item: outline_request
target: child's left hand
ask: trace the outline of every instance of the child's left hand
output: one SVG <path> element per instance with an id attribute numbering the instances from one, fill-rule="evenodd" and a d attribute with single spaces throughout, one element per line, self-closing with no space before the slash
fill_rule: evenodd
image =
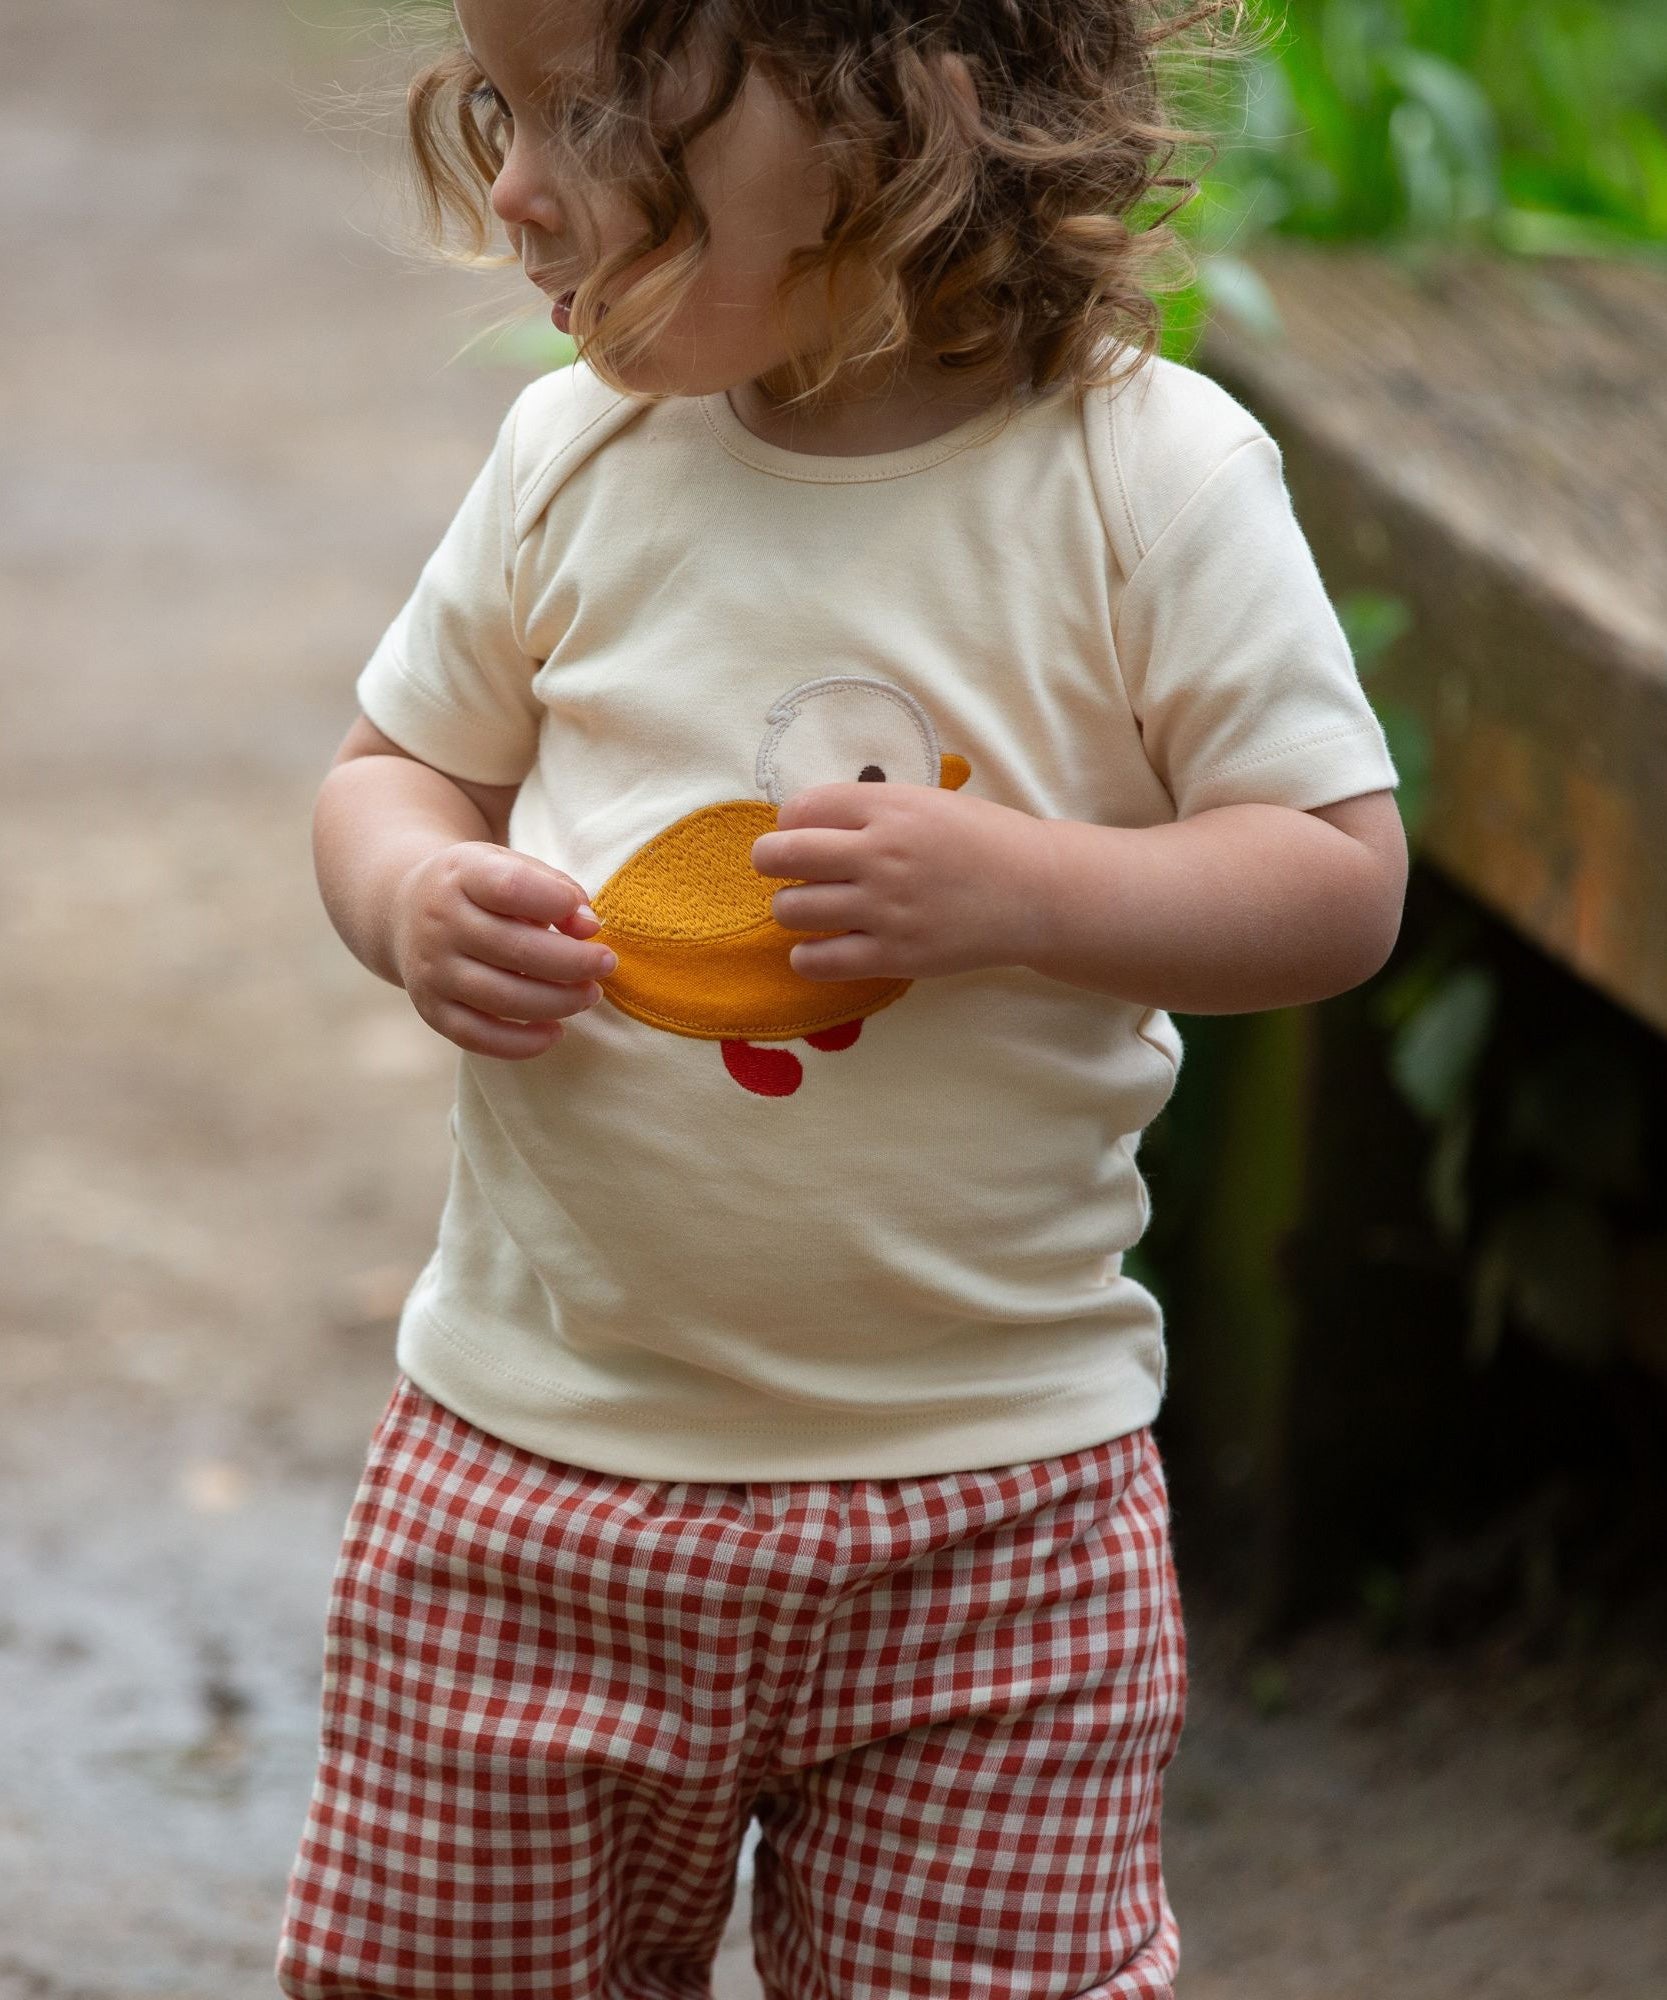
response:
<path id="1" fill-rule="evenodd" d="M 774 920 L 787 930 L 843 933 L 800 943 L 789 954 L 793 970 L 810 979 L 909 978 L 1024 963 L 1037 923 L 1048 863 L 1046 822 L 1024 812 L 943 788 L 903 783 L 855 781 L 814 785 L 793 794 L 778 809 L 778 829 L 757 838 L 750 851 L 754 867 L 765 876 L 797 879 L 772 897 Z"/>

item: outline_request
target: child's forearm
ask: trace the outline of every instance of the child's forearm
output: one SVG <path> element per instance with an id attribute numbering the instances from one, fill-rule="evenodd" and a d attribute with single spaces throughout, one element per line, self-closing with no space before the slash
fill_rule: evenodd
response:
<path id="1" fill-rule="evenodd" d="M 393 954 L 394 889 L 408 871 L 435 850 L 464 841 L 493 841 L 497 836 L 476 804 L 442 773 L 410 757 L 370 754 L 352 757 L 332 767 L 319 790 L 313 818 L 313 854 L 321 896 L 335 929 L 359 961 L 390 984 L 404 985 Z"/>
<path id="2" fill-rule="evenodd" d="M 1251 802 L 1211 810 L 1144 830 L 1069 821 L 1039 820 L 1034 930 L 1022 962 L 1037 972 L 1147 1006 L 1198 1014 L 1258 1011 L 1322 1000 L 1355 987 L 1386 963 L 1399 929 L 1401 900 L 1388 898 L 1382 865 L 1367 846 L 1310 813 Z"/>

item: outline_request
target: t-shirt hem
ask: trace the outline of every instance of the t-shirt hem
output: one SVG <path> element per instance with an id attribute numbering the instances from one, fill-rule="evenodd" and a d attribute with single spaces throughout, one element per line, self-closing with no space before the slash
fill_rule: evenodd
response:
<path id="1" fill-rule="evenodd" d="M 420 1307 L 403 1315 L 396 1345 L 396 1365 L 410 1381 L 467 1422 L 512 1445 L 550 1459 L 617 1476 L 659 1481 L 694 1480 L 724 1483 L 918 1477 L 1050 1459 L 1128 1434 L 1154 1421 L 1163 1400 L 1163 1385 L 1140 1354 L 1132 1352 L 1105 1375 L 1020 1398 L 981 1403 L 975 1411 L 941 1403 L 912 1414 L 842 1410 L 821 1415 L 797 1405 L 773 1421 L 761 1399 L 754 1414 L 723 1420 L 704 1410 L 693 1420 L 668 1411 L 657 1424 L 637 1406 L 628 1420 L 600 1405 L 562 1402 L 559 1386 L 552 1383 L 545 1408 L 483 1370 L 444 1319 Z"/>
<path id="2" fill-rule="evenodd" d="M 1305 811 L 1375 790 L 1397 788 L 1400 780 L 1376 717 L 1369 717 L 1357 724 L 1281 744 L 1198 775 L 1177 808 L 1180 818 L 1235 803 L 1271 803 Z"/>
<path id="3" fill-rule="evenodd" d="M 365 716 L 390 739 L 434 768 L 473 783 L 500 785 L 522 783 L 536 751 L 518 751 L 506 759 L 501 732 L 493 738 L 414 677 L 389 640 L 384 640 L 361 670 L 355 685 L 356 700 Z"/>

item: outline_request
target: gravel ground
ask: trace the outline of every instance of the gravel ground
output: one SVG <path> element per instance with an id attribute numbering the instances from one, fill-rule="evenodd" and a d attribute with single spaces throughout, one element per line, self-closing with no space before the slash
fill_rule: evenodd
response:
<path id="1" fill-rule="evenodd" d="M 393 1383 L 393 1314 L 429 1248 L 443 1190 L 454 1052 L 336 941 L 315 895 L 307 836 L 313 792 L 352 710 L 351 680 L 464 489 L 524 368 L 452 360 L 497 292 L 395 255 L 385 155 L 324 94 L 363 77 L 363 38 L 331 1 L 67 0 L 0 16 L 0 222 L 8 247 L 0 313 L 0 663 L 10 697 L 0 749 L 0 1074 L 0 2000 L 249 2000 L 269 1994 L 282 1893 L 311 1778 L 325 1591 L 367 1439 Z M 1667 1853 L 1610 1837 L 1633 1762 L 1627 1743 L 1583 1718 L 1593 1680 L 1557 1667 L 1503 1676 L 1485 1656 L 1381 1656 L 1343 1628 L 1313 1631 L 1283 1660 L 1280 1685 L 1242 1672 L 1229 1625 L 1193 1604 L 1193 1709 L 1168 1800 L 1170 1884 L 1185 1936 L 1184 2000 L 1658 2000 L 1667 1990 Z M 719 1981 L 722 2000 L 754 1996 L 742 1885 Z M 1661 1675 L 1647 1667 L 1603 1712 L 1640 1717 Z"/>

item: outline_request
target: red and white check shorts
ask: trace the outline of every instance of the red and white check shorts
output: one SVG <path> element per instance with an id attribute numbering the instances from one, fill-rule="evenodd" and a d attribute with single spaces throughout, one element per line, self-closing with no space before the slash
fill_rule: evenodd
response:
<path id="1" fill-rule="evenodd" d="M 425 1995 L 434 2000 L 707 2000 L 750 1819 L 760 1822 L 752 1902 L 755 1960 L 768 2000 L 1168 2000 L 1180 1952 L 1160 1866 L 1161 1780 L 1182 1732 L 1188 1676 L 1163 1468 L 1150 1428 L 1051 1459 L 921 1477 L 724 1484 L 636 1480 L 541 1457 L 476 1428 L 401 1375 L 372 1440 L 334 1575 L 327 1615 L 318 1772 L 288 1887 L 276 1973 L 291 2000 Z"/>

